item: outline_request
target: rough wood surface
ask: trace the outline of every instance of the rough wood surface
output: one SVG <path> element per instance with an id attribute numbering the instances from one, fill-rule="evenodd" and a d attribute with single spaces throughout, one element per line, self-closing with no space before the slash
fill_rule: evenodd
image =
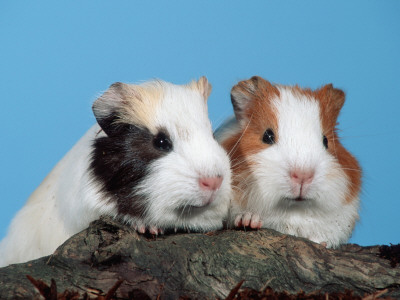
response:
<path id="1" fill-rule="evenodd" d="M 388 288 L 389 292 L 384 295 L 400 299 L 400 266 L 392 268 L 389 261 L 378 257 L 378 246 L 362 247 L 355 245 L 345 245 L 339 250 L 326 249 L 307 240 L 281 234 L 272 230 L 246 231 L 227 230 L 206 234 L 173 234 L 155 238 L 139 235 L 128 228 L 108 219 L 103 219 L 92 223 L 90 227 L 68 240 L 51 256 L 42 258 L 28 263 L 13 265 L 0 269 L 0 299 L 24 299 L 38 297 L 38 292 L 26 277 L 27 274 L 50 284 L 52 278 L 56 281 L 58 292 L 68 289 L 91 295 L 105 294 L 119 279 L 125 280 L 115 294 L 121 298 L 127 298 L 137 293 L 144 292 L 153 299 L 160 295 L 162 299 L 176 299 L 182 296 L 193 298 L 225 298 L 237 283 L 245 279 L 243 286 L 259 290 L 268 285 L 275 290 L 296 293 L 301 290 L 308 292 L 319 290 L 323 292 L 343 291 L 349 289 L 360 295 Z"/>

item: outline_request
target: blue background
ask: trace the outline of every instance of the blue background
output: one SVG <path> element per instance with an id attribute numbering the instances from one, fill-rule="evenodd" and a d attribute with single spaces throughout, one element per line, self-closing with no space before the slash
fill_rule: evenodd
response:
<path id="1" fill-rule="evenodd" d="M 135 82 L 156 78 L 182 84 L 205 74 L 213 85 L 213 91 L 209 100 L 210 117 L 215 128 L 232 113 L 229 95 L 231 87 L 240 80 L 259 75 L 275 83 L 294 84 L 316 88 L 330 82 L 346 91 L 347 101 L 339 119 L 343 144 L 360 160 L 364 172 L 361 217 L 351 240 L 362 245 L 400 242 L 400 175 L 399 141 L 400 131 L 400 1 L 192 1 L 2 1 L 0 5 L 0 97 L 1 101 L 0 154 L 0 237 L 4 237 L 8 223 L 51 169 L 95 121 L 91 111 L 91 102 L 114 81 Z"/>

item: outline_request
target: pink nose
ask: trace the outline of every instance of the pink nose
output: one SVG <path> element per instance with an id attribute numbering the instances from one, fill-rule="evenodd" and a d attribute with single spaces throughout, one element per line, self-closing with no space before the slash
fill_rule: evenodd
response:
<path id="1" fill-rule="evenodd" d="M 214 191 L 219 189 L 222 183 L 223 179 L 223 177 L 222 176 L 218 176 L 216 177 L 204 177 L 199 179 L 199 184 L 201 189 L 205 190 L 209 190 Z"/>
<path id="2" fill-rule="evenodd" d="M 309 184 L 313 181 L 314 175 L 314 171 L 312 170 L 300 170 L 296 169 L 298 170 L 293 170 L 290 174 L 291 181 L 297 184 L 303 185 L 304 184 Z"/>

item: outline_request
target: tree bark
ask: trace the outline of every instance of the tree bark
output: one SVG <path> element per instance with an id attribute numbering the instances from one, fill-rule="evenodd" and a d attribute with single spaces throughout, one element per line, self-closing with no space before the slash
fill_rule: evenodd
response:
<path id="1" fill-rule="evenodd" d="M 73 290 L 91 295 L 105 294 L 119 279 L 124 281 L 115 294 L 119 297 L 128 298 L 141 290 L 151 298 L 174 299 L 185 296 L 192 298 L 225 298 L 238 282 L 245 280 L 243 286 L 258 290 L 262 289 L 268 285 L 277 291 L 296 293 L 301 290 L 307 293 L 318 290 L 322 292 L 353 290 L 356 295 L 362 295 L 384 289 L 390 289 L 385 295 L 400 299 L 400 267 L 391 268 L 389 261 L 378 257 L 379 246 L 361 247 L 357 245 L 345 245 L 337 250 L 328 249 L 304 239 L 282 234 L 272 230 L 265 229 L 257 231 L 226 230 L 205 234 L 194 233 L 186 234 L 174 234 L 156 237 L 139 235 L 127 227 L 107 218 L 92 222 L 89 228 L 75 235 L 58 248 L 53 255 L 26 263 L 13 265 L 0 269 L 0 299 L 22 299 L 38 297 L 38 291 L 26 277 L 26 274 L 50 284 L 51 279 L 55 280 L 58 291 Z"/>

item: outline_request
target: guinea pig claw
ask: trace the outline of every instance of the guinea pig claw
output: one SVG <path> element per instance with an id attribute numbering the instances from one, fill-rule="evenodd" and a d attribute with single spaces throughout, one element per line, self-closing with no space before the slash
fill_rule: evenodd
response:
<path id="1" fill-rule="evenodd" d="M 238 215 L 235 219 L 234 223 L 235 227 L 249 227 L 253 229 L 260 229 L 262 226 L 262 222 L 260 219 L 260 218 L 259 214 L 247 212 L 246 213 Z"/>
<path id="2" fill-rule="evenodd" d="M 236 216 L 234 223 L 235 227 L 241 227 L 242 225 L 242 215 L 237 215 L 239 216 Z"/>
<path id="3" fill-rule="evenodd" d="M 158 235 L 158 228 L 156 226 L 152 226 L 149 228 L 149 232 L 154 235 Z"/>
<path id="4" fill-rule="evenodd" d="M 248 227 L 250 225 L 252 217 L 252 214 L 250 212 L 246 212 L 243 217 L 242 220 L 242 222 L 243 226 Z"/>
<path id="5" fill-rule="evenodd" d="M 143 225 L 142 225 L 138 227 L 137 231 L 142 234 L 144 234 L 146 231 L 146 227 Z"/>
<path id="6" fill-rule="evenodd" d="M 327 242 L 322 242 L 319 244 L 326 248 L 327 246 Z"/>
<path id="7" fill-rule="evenodd" d="M 261 228 L 262 222 L 261 223 L 260 218 L 258 214 L 254 214 L 251 219 L 250 226 L 253 229 L 259 229 Z"/>

